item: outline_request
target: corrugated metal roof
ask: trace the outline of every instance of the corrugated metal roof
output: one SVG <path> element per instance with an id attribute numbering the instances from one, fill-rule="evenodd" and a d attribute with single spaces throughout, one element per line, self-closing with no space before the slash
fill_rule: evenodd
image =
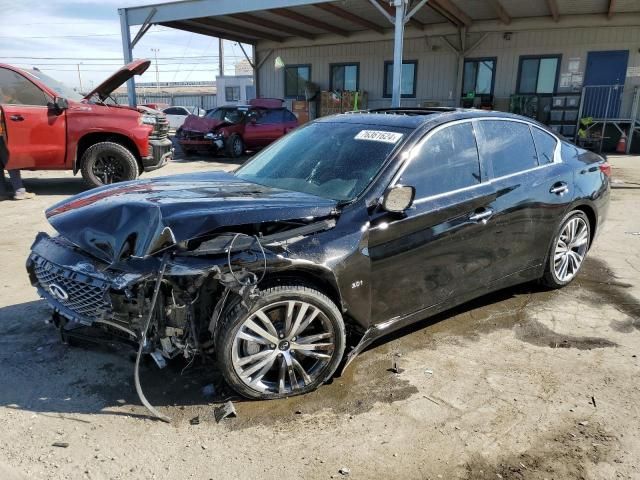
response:
<path id="1" fill-rule="evenodd" d="M 236 14 L 205 17 L 162 22 L 161 24 L 177 28 L 239 41 L 254 42 L 263 39 L 278 41 L 304 34 L 314 37 L 334 33 L 348 34 L 373 29 L 345 15 L 340 15 L 342 11 L 367 21 L 378 31 L 392 29 L 392 24 L 367 0 L 341 0 L 325 3 L 335 8 L 331 12 L 317 3 L 313 5 L 301 5 L 274 10 L 257 10 L 248 12 L 250 18 L 241 19 L 247 12 Z M 429 25 L 447 23 L 461 26 L 468 17 L 471 22 L 500 19 L 494 4 L 499 3 L 510 19 L 537 17 L 552 17 L 547 1 L 543 0 L 431 0 L 414 17 L 407 27 L 429 30 Z M 555 0 L 560 18 L 571 15 L 602 14 L 605 22 L 611 0 Z M 640 0 L 616 0 L 614 14 L 623 14 L 629 12 L 640 13 Z M 215 4 L 208 3 L 216 0 L 200 0 L 211 11 L 215 11 Z M 391 9 L 384 0 L 376 0 L 384 7 Z M 136 7 L 129 10 L 137 10 L 151 7 Z M 160 4 L 154 7 L 162 10 L 164 5 Z M 332 32 L 330 27 L 341 30 Z"/>

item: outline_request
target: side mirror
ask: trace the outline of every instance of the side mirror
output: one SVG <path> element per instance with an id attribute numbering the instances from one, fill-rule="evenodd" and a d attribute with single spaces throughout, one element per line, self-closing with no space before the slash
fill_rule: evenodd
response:
<path id="1" fill-rule="evenodd" d="M 68 100 L 62 97 L 55 97 L 54 101 L 53 102 L 53 107 L 56 112 L 60 113 L 65 110 L 68 109 Z"/>
<path id="2" fill-rule="evenodd" d="M 383 196 L 382 202 L 381 204 L 383 209 L 388 212 L 395 213 L 401 213 L 408 209 L 413 203 L 415 195 L 415 188 L 411 186 L 397 185 L 388 189 L 387 189 Z"/>

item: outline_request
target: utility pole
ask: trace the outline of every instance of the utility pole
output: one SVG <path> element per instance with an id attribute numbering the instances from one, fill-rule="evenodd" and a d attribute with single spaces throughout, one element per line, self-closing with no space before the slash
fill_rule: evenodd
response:
<path id="1" fill-rule="evenodd" d="M 159 88 L 160 90 L 159 83 L 159 70 L 158 65 L 157 54 L 159 50 L 158 48 L 150 48 L 152 49 L 150 50 L 154 52 L 155 59 L 156 79 L 156 90 L 159 95 Z"/>
<path id="2" fill-rule="evenodd" d="M 223 39 L 219 37 L 219 75 L 222 76 L 224 75 L 224 56 Z"/>
<path id="3" fill-rule="evenodd" d="M 82 63 L 78 63 L 77 66 L 78 77 L 80 89 L 80 93 L 84 93 L 82 83 L 80 68 L 80 64 Z"/>

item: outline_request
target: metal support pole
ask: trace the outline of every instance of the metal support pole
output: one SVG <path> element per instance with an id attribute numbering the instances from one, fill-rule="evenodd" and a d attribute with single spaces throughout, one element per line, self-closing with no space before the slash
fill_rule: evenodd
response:
<path id="1" fill-rule="evenodd" d="M 601 154 L 603 146 L 604 138 L 604 137 L 606 130 L 607 120 L 609 112 L 610 101 L 611 97 L 612 87 L 608 87 L 607 103 L 606 105 L 604 119 L 601 131 L 599 151 Z"/>
<path id="2" fill-rule="evenodd" d="M 582 88 L 579 106 L 578 113 L 577 117 L 576 130 L 574 137 L 574 142 L 577 146 L 578 143 L 579 133 L 581 122 L 584 105 L 587 89 L 584 85 Z"/>
<path id="3" fill-rule="evenodd" d="M 453 101 L 455 106 L 460 106 L 461 99 L 462 93 L 463 95 L 462 89 L 464 64 L 466 41 L 466 27 L 459 27 L 460 50 L 459 48 L 458 53 L 458 57 L 456 79 L 456 90 L 453 95 L 454 99 L 458 96 L 458 99 Z"/>
<path id="4" fill-rule="evenodd" d="M 131 63 L 133 59 L 132 54 L 130 31 L 126 9 L 119 9 L 121 29 L 121 35 L 123 54 L 125 64 Z M 135 107 L 136 105 L 136 94 L 134 77 L 127 81 L 127 92 L 129 105 Z"/>
<path id="5" fill-rule="evenodd" d="M 394 5 L 396 9 L 395 16 L 394 54 L 393 65 L 393 76 L 392 105 L 393 108 L 400 107 L 401 99 L 402 65 L 404 32 L 405 0 L 394 0 Z"/>
<path id="6" fill-rule="evenodd" d="M 630 154 L 631 145 L 635 130 L 638 117 L 638 104 L 640 100 L 640 89 L 636 86 L 634 89 L 634 95 L 633 99 L 631 117 L 630 128 L 628 137 L 627 142 L 626 154 Z"/>

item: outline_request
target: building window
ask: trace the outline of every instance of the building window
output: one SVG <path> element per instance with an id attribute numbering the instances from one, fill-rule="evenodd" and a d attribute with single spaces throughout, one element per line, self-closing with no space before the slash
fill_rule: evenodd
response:
<path id="1" fill-rule="evenodd" d="M 305 87 L 307 82 L 310 81 L 311 75 L 311 65 L 288 65 L 284 67 L 285 82 L 284 80 L 285 88 L 285 97 L 290 98 L 305 97 Z"/>
<path id="2" fill-rule="evenodd" d="M 517 92 L 520 94 L 553 94 L 556 89 L 560 60 L 560 55 L 554 55 L 552 56 L 532 56 L 520 57 Z"/>
<path id="3" fill-rule="evenodd" d="M 330 90 L 339 90 L 354 91 L 359 89 L 359 64 L 356 63 L 352 64 L 330 64 Z"/>
<path id="4" fill-rule="evenodd" d="M 240 87 L 238 86 L 229 86 L 225 87 L 225 100 L 228 101 L 235 102 L 240 101 Z"/>
<path id="5" fill-rule="evenodd" d="M 473 96 L 486 95 L 492 95 L 494 86 L 496 61 L 496 58 L 479 58 L 475 59 L 465 59 L 463 74 L 462 96 L 464 97 L 473 94 Z"/>
<path id="6" fill-rule="evenodd" d="M 403 61 L 402 67 L 401 88 L 401 98 L 416 98 L 417 66 L 417 61 Z M 384 68 L 384 81 L 383 96 L 386 98 L 392 97 L 393 91 L 393 61 L 385 61 Z"/>

